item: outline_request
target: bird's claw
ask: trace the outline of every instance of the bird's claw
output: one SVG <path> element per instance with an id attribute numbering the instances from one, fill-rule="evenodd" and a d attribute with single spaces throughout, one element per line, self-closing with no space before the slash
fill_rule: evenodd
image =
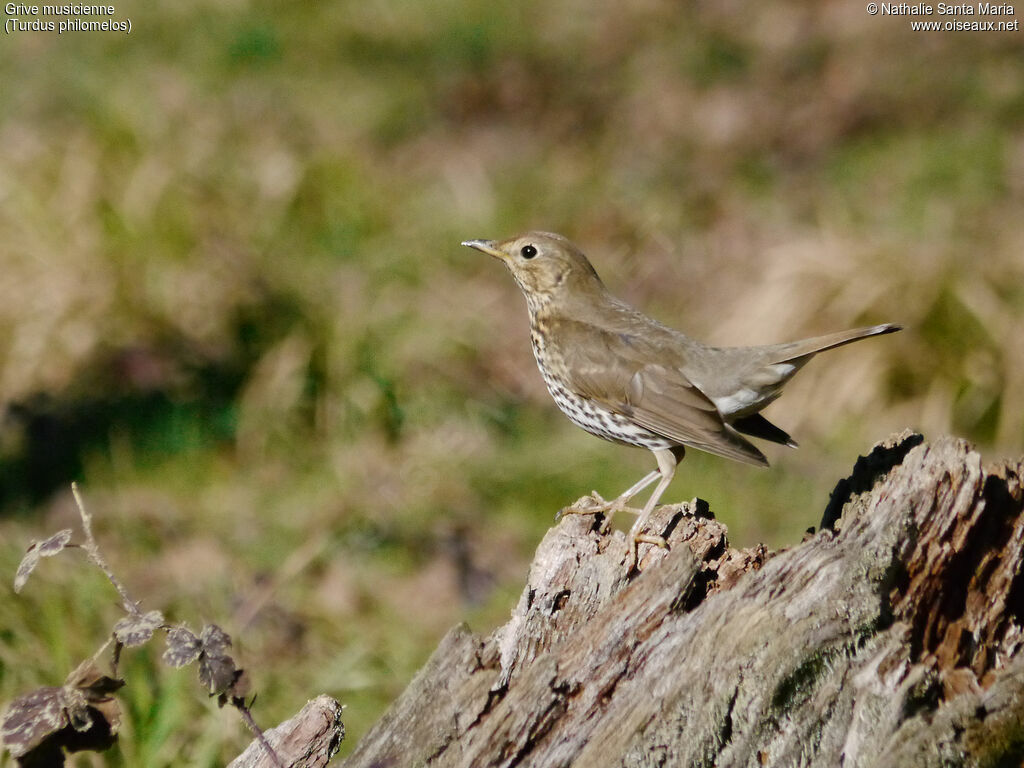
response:
<path id="1" fill-rule="evenodd" d="M 635 533 L 630 536 L 629 553 L 630 557 L 629 573 L 638 570 L 639 561 L 638 546 L 641 543 L 651 544 L 663 549 L 669 549 L 669 545 L 663 536 L 652 534 Z"/>
<path id="2" fill-rule="evenodd" d="M 648 534 L 640 534 L 635 537 L 634 541 L 637 543 L 648 543 L 663 549 L 668 549 L 669 547 L 667 542 L 664 537 L 658 535 Z"/>
<path id="3" fill-rule="evenodd" d="M 599 534 L 603 535 L 608 532 L 611 516 L 614 512 L 613 505 L 602 498 L 596 491 L 589 495 L 578 500 L 573 505 L 563 508 L 555 516 L 556 523 L 567 515 L 582 515 L 603 516 L 598 529 Z"/>
<path id="4" fill-rule="evenodd" d="M 595 490 L 592 493 L 579 499 L 570 506 L 564 507 L 557 512 L 555 518 L 556 522 L 560 521 L 565 515 L 595 515 L 607 511 L 608 503 Z"/>
<path id="5" fill-rule="evenodd" d="M 609 531 L 611 519 L 617 512 L 626 511 L 636 514 L 640 514 L 640 510 L 629 507 L 626 499 L 618 498 L 610 501 L 605 499 L 596 491 L 592 491 L 589 495 L 582 497 L 570 506 L 561 509 L 556 515 L 556 522 L 561 520 L 566 515 L 572 514 L 587 515 L 603 515 L 604 519 L 601 524 L 599 531 L 603 535 Z"/>

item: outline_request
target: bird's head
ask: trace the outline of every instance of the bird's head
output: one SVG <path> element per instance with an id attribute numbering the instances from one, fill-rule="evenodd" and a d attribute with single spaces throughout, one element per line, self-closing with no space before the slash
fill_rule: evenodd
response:
<path id="1" fill-rule="evenodd" d="M 605 290 L 596 272 L 584 254 L 571 242 L 561 235 L 542 232 L 531 232 L 501 241 L 479 240 L 468 240 L 461 243 L 501 260 L 512 274 L 525 296 L 531 312 L 553 303 L 565 303 L 569 297 Z"/>

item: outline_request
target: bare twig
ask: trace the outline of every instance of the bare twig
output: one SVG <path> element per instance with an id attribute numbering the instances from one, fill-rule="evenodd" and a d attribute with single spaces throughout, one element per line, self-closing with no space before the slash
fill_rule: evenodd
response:
<path id="1" fill-rule="evenodd" d="M 104 573 L 120 595 L 124 609 L 133 616 L 140 616 L 141 612 L 136 601 L 132 600 L 125 587 L 115 575 L 103 557 L 92 531 L 92 516 L 86 509 L 76 483 L 72 481 L 71 488 L 81 516 L 86 542 L 84 547 L 90 560 Z"/>
<path id="2" fill-rule="evenodd" d="M 254 721 L 248 707 L 243 703 L 238 703 L 232 702 L 241 714 L 243 720 L 268 755 L 275 768 L 285 768 L 279 757 L 267 740 L 263 732 Z"/>

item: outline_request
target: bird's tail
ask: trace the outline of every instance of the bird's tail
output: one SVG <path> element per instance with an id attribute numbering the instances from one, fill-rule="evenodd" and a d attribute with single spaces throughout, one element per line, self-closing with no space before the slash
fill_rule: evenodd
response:
<path id="1" fill-rule="evenodd" d="M 801 340 L 787 344 L 780 345 L 779 350 L 780 356 L 772 362 L 779 363 L 796 362 L 803 358 L 865 338 L 891 333 L 901 330 L 902 326 L 891 324 L 882 324 L 874 326 L 854 329 Z"/>

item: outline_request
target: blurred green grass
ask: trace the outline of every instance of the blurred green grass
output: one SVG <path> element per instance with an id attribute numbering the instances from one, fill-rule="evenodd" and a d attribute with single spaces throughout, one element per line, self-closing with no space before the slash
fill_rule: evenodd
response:
<path id="1" fill-rule="evenodd" d="M 236 658 L 252 672 L 258 722 L 275 724 L 324 691 L 346 702 L 347 752 L 457 620 L 484 632 L 508 616 L 533 551 L 557 510 L 590 490 L 616 494 L 649 468 L 650 456 L 598 441 L 572 427 L 551 405 L 530 356 L 522 298 L 501 267 L 456 245 L 462 240 L 548 227 L 579 240 L 613 289 L 670 324 L 720 344 L 769 342 L 880 321 L 903 322 L 904 333 L 840 352 L 807 368 L 770 413 L 804 448 L 772 452 L 773 470 L 762 472 L 691 452 L 666 499 L 706 498 L 739 545 L 791 546 L 818 517 L 833 484 L 873 442 L 904 426 L 977 439 L 989 453 L 1019 453 L 1024 440 L 1023 235 L 1018 224 L 1024 190 L 1024 74 L 1019 34 L 912 35 L 898 20 L 872 18 L 839 2 L 681 7 L 653 0 L 628 5 L 448 0 L 441 3 L 117 5 L 134 23 L 132 36 L 20 34 L 1 49 L 0 130 L 0 505 L 0 572 L 12 575 L 27 541 L 75 522 L 67 483 L 81 480 L 109 558 L 133 591 L 177 621 L 220 623 L 237 640 Z M 59 680 L 97 647 L 117 616 L 113 594 L 70 554 L 44 562 L 22 595 L 0 599 L 0 701 Z M 206 702 L 189 674 L 162 669 L 155 650 L 127 655 L 124 735 L 110 765 L 221 765 L 248 740 L 238 719 Z"/>

